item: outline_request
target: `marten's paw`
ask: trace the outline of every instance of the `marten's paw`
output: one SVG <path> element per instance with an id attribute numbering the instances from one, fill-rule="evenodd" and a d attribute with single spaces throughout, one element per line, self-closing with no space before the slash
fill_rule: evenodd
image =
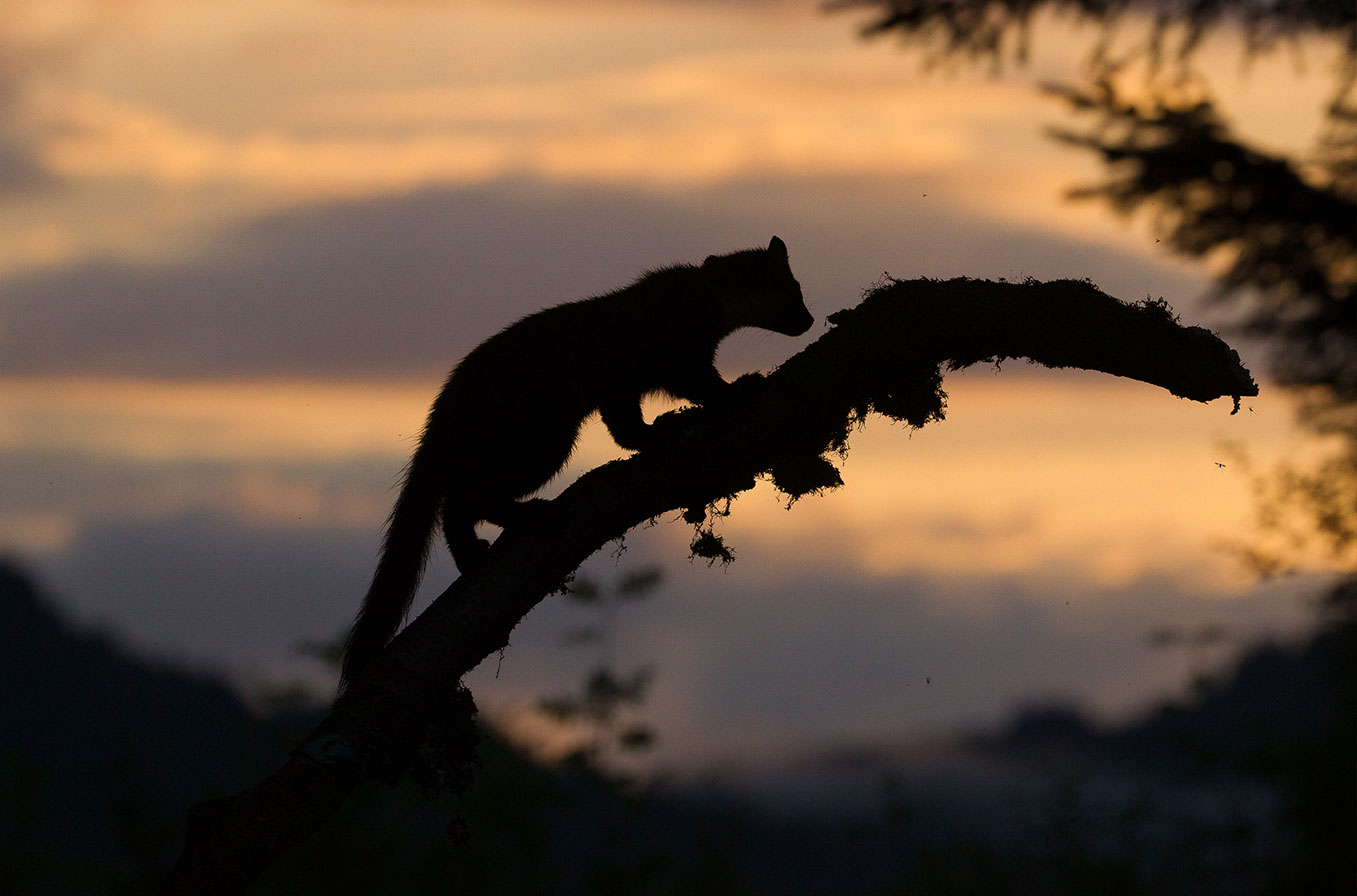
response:
<path id="1" fill-rule="evenodd" d="M 679 445 L 689 437 L 692 431 L 690 423 L 682 411 L 664 413 L 646 427 L 647 431 L 642 450 L 646 448 L 660 448 L 664 446 Z"/>

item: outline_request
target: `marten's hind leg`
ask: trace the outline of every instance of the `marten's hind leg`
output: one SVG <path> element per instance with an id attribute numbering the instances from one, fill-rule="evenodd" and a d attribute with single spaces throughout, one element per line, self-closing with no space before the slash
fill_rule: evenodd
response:
<path id="1" fill-rule="evenodd" d="M 490 546 L 488 541 L 477 536 L 474 521 L 451 517 L 446 511 L 446 504 L 441 516 L 441 527 L 445 540 L 460 574 L 467 574 L 479 568 L 483 563 Z"/>

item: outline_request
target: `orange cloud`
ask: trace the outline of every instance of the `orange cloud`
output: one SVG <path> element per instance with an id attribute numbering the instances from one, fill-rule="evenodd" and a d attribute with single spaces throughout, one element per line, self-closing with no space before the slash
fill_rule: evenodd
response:
<path id="1" fill-rule="evenodd" d="M 325 194 L 387 192 L 433 183 L 459 184 L 508 175 L 537 175 L 555 179 L 673 187 L 717 182 L 733 178 L 920 171 L 973 155 L 962 123 L 952 119 L 949 97 L 852 66 L 839 78 L 832 60 L 785 57 L 721 60 L 699 59 L 552 81 L 322 94 L 298 117 L 305 127 L 274 125 L 242 134 L 229 134 L 184 122 L 153 106 L 113 101 L 89 90 L 45 97 L 58 123 L 43 155 L 50 168 L 70 178 L 140 178 L 176 187 L 225 181 L 265 189 Z M 805 74 L 806 65 L 820 69 L 823 79 Z"/>

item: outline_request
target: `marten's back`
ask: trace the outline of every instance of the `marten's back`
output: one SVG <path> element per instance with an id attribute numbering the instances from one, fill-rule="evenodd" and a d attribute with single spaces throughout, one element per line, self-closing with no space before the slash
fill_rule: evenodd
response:
<path id="1" fill-rule="evenodd" d="M 480 344 L 454 369 L 440 398 L 455 413 L 475 409 L 489 414 L 488 424 L 512 425 L 512 418 L 534 417 L 549 425 L 578 423 L 598 407 L 602 396 L 619 393 L 638 396 L 656 390 L 686 366 L 709 363 L 721 334 L 717 311 L 693 287 L 700 272 L 685 265 L 652 273 L 626 288 L 604 295 L 554 306 L 524 317 Z"/>

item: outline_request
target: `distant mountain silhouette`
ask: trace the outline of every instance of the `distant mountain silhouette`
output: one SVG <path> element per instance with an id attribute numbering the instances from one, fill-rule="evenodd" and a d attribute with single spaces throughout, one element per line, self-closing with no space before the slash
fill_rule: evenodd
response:
<path id="1" fill-rule="evenodd" d="M 178 849 L 178 830 L 188 805 L 206 795 L 236 790 L 277 759 L 284 745 L 280 727 L 260 724 L 235 695 L 217 680 L 131 655 L 103 634 L 80 631 L 59 615 L 15 565 L 0 562 L 0 795 L 0 863 L 5 893 L 102 893 L 145 890 Z"/>
<path id="2" fill-rule="evenodd" d="M 81 896 L 154 892 L 181 848 L 187 807 L 207 797 L 237 792 L 280 765 L 290 743 L 320 720 L 320 713 L 261 719 L 219 680 L 132 654 L 106 635 L 81 630 L 62 617 L 19 566 L 0 560 L 0 798 L 0 894 L 8 896 Z M 693 843 L 726 827 L 709 800 L 667 802 L 654 811 L 641 811 L 620 785 L 586 768 L 548 769 L 486 731 L 479 751 L 485 763 L 474 788 L 459 800 L 431 800 L 407 782 L 394 790 L 376 784 L 351 795 L 339 819 L 285 859 L 250 891 L 255 894 L 483 893 L 591 893 L 597 877 L 708 876 L 708 862 L 726 855 Z M 472 834 L 472 846 L 459 848 L 449 837 L 449 824 L 461 814 Z M 719 868 L 711 871 L 717 892 L 727 891 Z"/>
<path id="3" fill-rule="evenodd" d="M 1311 637 L 1296 645 L 1261 644 L 1248 650 L 1225 676 L 1203 682 L 1186 698 L 1161 704 L 1140 719 L 1114 727 L 1098 727 L 1075 709 L 1057 706 L 1036 707 L 1020 713 L 1002 732 L 973 738 L 971 744 L 986 752 L 1027 762 L 1050 772 L 1087 780 L 1119 773 L 1181 781 L 1183 793 L 1212 787 L 1230 793 L 1238 808 L 1260 796 L 1276 807 L 1253 815 L 1240 808 L 1233 838 L 1250 837 L 1262 859 L 1236 892 L 1278 893 L 1351 892 L 1354 881 L 1354 846 L 1357 842 L 1357 628 L 1350 610 L 1357 591 L 1357 580 L 1350 579 L 1337 585 L 1327 601 L 1338 617 L 1325 621 Z"/>
<path id="4" fill-rule="evenodd" d="M 1143 717 L 1117 726 L 1099 727 L 1075 708 L 1058 705 L 1033 706 L 1020 712 L 1000 732 L 975 736 L 970 743 L 992 750 L 1034 755 L 1077 752 L 1086 759 L 1196 772 L 1208 767 L 1227 767 L 1235 770 L 1266 769 L 1268 757 L 1335 724 L 1342 684 L 1336 674 L 1352 645 L 1351 634 L 1337 629 L 1325 629 L 1299 645 L 1267 643 L 1252 647 L 1229 673 L 1218 680 L 1200 683 L 1198 693 L 1156 706 Z"/>

